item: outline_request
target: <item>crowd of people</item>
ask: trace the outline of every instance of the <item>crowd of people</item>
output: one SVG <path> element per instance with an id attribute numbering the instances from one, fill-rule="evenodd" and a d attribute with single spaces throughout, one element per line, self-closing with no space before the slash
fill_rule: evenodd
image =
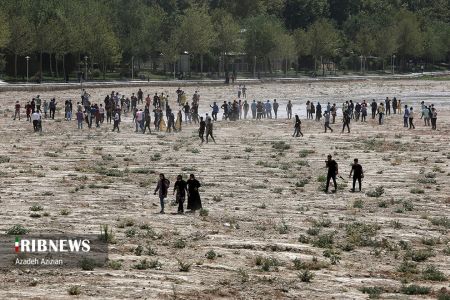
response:
<path id="1" fill-rule="evenodd" d="M 204 117 L 199 115 L 200 97 L 199 91 L 195 91 L 190 102 L 184 91 L 179 87 L 176 91 L 176 104 L 171 102 L 167 93 L 156 93 L 151 97 L 149 93 L 144 99 L 144 92 L 140 89 L 129 97 L 118 92 L 113 91 L 103 99 L 103 103 L 93 103 L 89 94 L 83 89 L 81 95 L 81 100 L 74 105 L 71 99 L 65 100 L 64 105 L 64 120 L 72 121 L 74 109 L 78 129 L 83 129 L 83 123 L 89 128 L 98 127 L 105 123 L 109 124 L 113 123 L 112 131 L 120 132 L 119 126 L 122 121 L 122 116 L 131 116 L 137 133 L 151 133 L 153 123 L 153 130 L 159 132 L 180 132 L 184 123 L 198 125 L 199 137 L 202 143 L 209 140 L 215 141 L 213 133 L 213 122 L 218 121 L 218 115 L 222 109 L 222 120 L 233 121 L 251 119 L 255 120 L 270 119 L 278 119 L 280 106 L 276 99 L 270 100 L 258 100 L 247 101 L 247 89 L 245 85 L 239 85 L 237 92 L 237 98 L 232 101 L 224 101 L 220 108 L 216 101 L 209 105 L 211 109 L 211 117 L 207 112 Z M 342 133 L 346 130 L 350 133 L 350 122 L 367 122 L 368 114 L 370 109 L 372 120 L 377 118 L 378 124 L 383 126 L 386 116 L 403 114 L 404 126 L 410 129 L 415 129 L 416 110 L 407 105 L 403 106 L 400 99 L 387 97 L 384 101 L 377 103 L 374 98 L 370 104 L 364 100 L 356 103 L 352 100 L 346 101 L 342 104 Z M 42 100 L 38 95 L 25 105 L 27 121 L 32 122 L 35 131 L 42 131 L 42 120 L 47 118 L 54 119 L 57 105 L 55 98 L 48 100 Z M 326 106 L 318 102 L 306 101 L 306 120 L 314 120 L 323 124 L 325 133 L 329 130 L 333 132 L 331 125 L 336 123 L 338 108 L 336 104 L 328 102 Z M 437 111 L 433 104 L 427 105 L 422 101 L 420 111 L 420 118 L 424 120 L 424 126 L 430 126 L 432 130 L 437 130 Z M 301 121 L 298 115 L 295 116 L 293 137 L 303 136 L 301 129 Z M 285 107 L 288 121 L 292 118 L 293 104 L 289 99 Z M 21 106 L 18 100 L 15 105 L 14 121 L 21 118 Z"/>

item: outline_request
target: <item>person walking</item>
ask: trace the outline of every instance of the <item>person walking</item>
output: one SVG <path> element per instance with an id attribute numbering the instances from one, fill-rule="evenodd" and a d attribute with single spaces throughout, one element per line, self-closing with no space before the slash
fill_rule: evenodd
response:
<path id="1" fill-rule="evenodd" d="M 376 114 L 377 110 L 377 104 L 374 98 L 371 104 L 372 119 L 375 119 Z"/>
<path id="2" fill-rule="evenodd" d="M 328 193 L 329 185 L 331 179 L 333 180 L 334 188 L 333 194 L 337 192 L 337 188 L 336 177 L 338 174 L 338 165 L 336 161 L 332 159 L 332 155 L 328 155 L 327 159 L 325 162 L 326 163 L 326 167 L 328 170 L 327 175 L 327 179 L 326 184 L 325 193 Z"/>
<path id="3" fill-rule="evenodd" d="M 253 100 L 253 102 L 251 104 L 252 118 L 255 119 L 256 119 L 257 113 L 257 107 L 256 100 Z"/>
<path id="4" fill-rule="evenodd" d="M 213 108 L 212 109 L 212 115 L 213 121 L 217 121 L 217 115 L 219 111 L 219 108 L 216 102 L 213 102 L 213 105 L 209 107 Z M 248 106 L 247 109 L 248 111 Z"/>
<path id="5" fill-rule="evenodd" d="M 40 111 L 36 110 L 35 111 L 31 116 L 32 124 L 33 124 L 34 132 L 42 131 L 41 120 L 41 116 Z"/>
<path id="6" fill-rule="evenodd" d="M 200 123 L 199 132 L 199 136 L 201 140 L 202 145 L 204 142 L 204 136 L 206 125 L 205 120 L 204 122 L 203 117 L 200 117 L 200 120 L 199 125 Z"/>
<path id="7" fill-rule="evenodd" d="M 170 181 L 169 180 L 165 178 L 165 175 L 161 173 L 159 176 L 159 179 L 156 187 L 154 191 L 154 194 L 155 196 L 158 191 L 158 195 L 160 200 L 161 211 L 160 209 L 160 214 L 164 214 L 164 200 L 167 196 L 168 190 L 170 185 Z"/>
<path id="8" fill-rule="evenodd" d="M 415 117 L 415 112 L 414 112 L 412 107 L 410 108 L 409 117 L 409 129 L 415 129 L 415 126 L 413 122 Z"/>
<path id="9" fill-rule="evenodd" d="M 275 117 L 276 120 L 277 118 L 277 114 L 279 106 L 278 102 L 277 102 L 275 98 L 273 101 L 273 109 Z"/>
<path id="10" fill-rule="evenodd" d="M 303 133 L 301 131 L 301 120 L 300 120 L 298 115 L 296 113 L 295 117 L 294 132 L 295 133 L 291 136 L 295 137 L 299 137 L 300 134 L 303 138 Z"/>
<path id="11" fill-rule="evenodd" d="M 182 175 L 178 175 L 176 181 L 174 185 L 173 193 L 174 195 L 176 191 L 176 202 L 178 205 L 178 214 L 183 214 L 184 212 L 184 204 L 186 196 L 187 188 L 187 183 L 184 179 L 183 181 Z"/>
<path id="12" fill-rule="evenodd" d="M 190 174 L 189 180 L 187 181 L 188 193 L 188 198 L 187 209 L 191 210 L 191 212 L 194 212 L 202 208 L 201 198 L 200 197 L 199 190 L 198 190 L 201 186 L 200 182 L 195 178 L 194 174 Z"/>
<path id="13" fill-rule="evenodd" d="M 114 132 L 116 128 L 118 133 L 120 130 L 119 131 L 120 116 L 118 112 L 116 112 L 114 118 L 113 130 L 112 131 Z"/>
<path id="14" fill-rule="evenodd" d="M 383 117 L 385 113 L 385 109 L 383 103 L 380 103 L 380 104 L 377 109 L 377 113 L 379 116 L 379 125 L 382 125 L 383 121 Z"/>
<path id="15" fill-rule="evenodd" d="M 404 122 L 404 127 L 407 128 L 408 128 L 408 118 L 409 120 L 410 111 L 407 105 L 405 105 L 404 108 L 405 108 L 404 111 L 404 116 L 403 114 Z"/>
<path id="16" fill-rule="evenodd" d="M 350 113 L 347 109 L 347 111 L 344 111 L 343 118 L 343 124 L 342 133 L 344 133 L 344 130 L 346 126 L 348 130 L 348 133 L 350 133 L 350 126 L 349 128 L 350 122 Z"/>
<path id="17" fill-rule="evenodd" d="M 16 120 L 16 117 L 18 117 L 20 121 L 20 109 L 21 107 L 19 101 L 16 101 L 15 108 L 15 112 L 13 120 Z"/>
<path id="18" fill-rule="evenodd" d="M 78 129 L 82 129 L 82 125 L 84 120 L 84 115 L 82 111 L 77 111 L 76 116 L 77 121 Z"/>
<path id="19" fill-rule="evenodd" d="M 325 134 L 327 131 L 327 129 L 330 129 L 332 133 L 333 131 L 333 129 L 329 126 L 330 124 L 330 114 L 328 110 L 326 112 L 325 110 L 324 117 L 325 122 L 324 124 L 325 130 Z"/>
<path id="20" fill-rule="evenodd" d="M 349 178 L 351 178 L 353 173 L 353 179 L 352 192 L 355 192 L 355 189 L 356 181 L 358 181 L 359 187 L 359 191 L 361 192 L 362 183 L 362 178 L 364 178 L 364 175 L 362 166 L 358 163 L 358 159 L 355 158 L 354 161 L 353 165 L 352 163 L 352 168 L 350 173 Z"/>
<path id="21" fill-rule="evenodd" d="M 267 100 L 266 104 L 265 105 L 265 109 L 267 117 L 268 118 L 272 119 L 272 106 L 270 102 L 270 100 Z"/>
<path id="22" fill-rule="evenodd" d="M 206 117 L 206 135 L 206 143 L 208 143 L 208 137 L 212 137 L 211 138 L 215 144 L 215 138 L 213 136 L 213 125 L 212 121 L 210 117 Z"/>

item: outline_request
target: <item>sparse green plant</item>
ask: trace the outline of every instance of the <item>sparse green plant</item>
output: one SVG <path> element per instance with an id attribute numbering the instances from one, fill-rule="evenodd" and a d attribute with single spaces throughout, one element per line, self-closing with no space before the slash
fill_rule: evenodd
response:
<path id="1" fill-rule="evenodd" d="M 94 259 L 86 257 L 83 257 L 80 261 L 79 263 L 82 270 L 88 271 L 92 271 L 97 265 L 96 261 Z"/>
<path id="2" fill-rule="evenodd" d="M 420 286 L 413 284 L 408 286 L 404 286 L 400 289 L 403 294 L 412 295 L 426 295 L 430 293 L 431 292 L 431 288 L 429 287 Z"/>
<path id="3" fill-rule="evenodd" d="M 255 150 L 251 147 L 247 147 L 243 150 L 248 153 L 249 153 L 254 151 Z"/>
<path id="4" fill-rule="evenodd" d="M 221 202 L 222 201 L 222 197 L 220 195 L 217 195 L 213 196 L 212 200 L 215 202 Z"/>
<path id="5" fill-rule="evenodd" d="M 215 251 L 211 249 L 212 250 L 210 250 L 204 255 L 208 258 L 206 259 L 214 260 L 217 256 L 216 252 Z"/>
<path id="6" fill-rule="evenodd" d="M 410 188 L 410 193 L 415 194 L 423 194 L 426 192 L 422 189 L 418 188 L 412 188 L 411 190 Z"/>
<path id="7" fill-rule="evenodd" d="M 151 155 L 151 161 L 159 161 L 161 158 L 161 154 L 159 153 L 154 153 L 152 157 Z"/>
<path id="8" fill-rule="evenodd" d="M 305 243 L 305 244 L 309 243 L 310 240 L 309 237 L 306 236 L 302 234 L 302 235 L 299 236 L 298 241 L 301 243 Z"/>
<path id="9" fill-rule="evenodd" d="M 284 220 L 282 220 L 282 222 L 278 225 L 276 229 L 277 229 L 277 231 L 281 234 L 287 234 L 289 232 L 289 228 L 287 224 L 286 224 Z"/>
<path id="10" fill-rule="evenodd" d="M 277 194 L 281 194 L 283 190 L 282 188 L 278 187 L 276 188 L 275 189 L 274 187 L 273 192 Z"/>
<path id="11" fill-rule="evenodd" d="M 80 286 L 76 285 L 78 286 L 71 286 L 68 290 L 68 294 L 71 295 L 80 295 L 81 293 L 81 291 Z"/>
<path id="12" fill-rule="evenodd" d="M 209 215 L 209 211 L 207 209 L 201 208 L 199 212 L 199 215 L 203 217 L 207 217 Z"/>
<path id="13" fill-rule="evenodd" d="M 378 207 L 383 208 L 387 208 L 388 206 L 388 205 L 387 201 L 382 201 L 378 202 Z"/>
<path id="14" fill-rule="evenodd" d="M 44 152 L 44 156 L 50 157 L 54 158 L 59 156 L 58 155 L 57 153 L 49 152 Z"/>
<path id="15" fill-rule="evenodd" d="M 345 226 L 347 238 L 348 242 L 358 246 L 369 246 L 373 244 L 373 238 L 376 234 L 380 227 L 379 225 L 373 224 L 369 224 L 358 222 L 354 222 Z"/>
<path id="16" fill-rule="evenodd" d="M 122 262 L 117 260 L 113 260 L 109 262 L 109 267 L 114 270 L 118 270 L 122 268 Z"/>
<path id="17" fill-rule="evenodd" d="M 196 148 L 192 149 L 191 148 L 191 153 L 196 154 L 200 153 L 200 150 Z"/>
<path id="18" fill-rule="evenodd" d="M 407 260 L 403 260 L 403 261 L 397 269 L 398 272 L 410 274 L 414 274 L 418 273 L 417 264 L 414 263 Z"/>
<path id="19" fill-rule="evenodd" d="M 430 237 L 432 238 L 422 238 L 421 240 L 422 244 L 429 246 L 435 246 L 435 245 L 440 243 L 439 237 L 438 239 L 434 238 Z"/>
<path id="20" fill-rule="evenodd" d="M 22 226 L 23 225 L 17 224 L 7 230 L 6 233 L 8 235 L 24 235 L 30 232 L 29 231 L 29 230 Z"/>
<path id="21" fill-rule="evenodd" d="M 303 272 L 298 273 L 298 276 L 302 282 L 304 282 L 308 283 L 313 279 L 314 275 L 313 273 L 308 270 L 301 271 Z"/>
<path id="22" fill-rule="evenodd" d="M 178 260 L 179 270 L 179 271 L 184 272 L 189 272 L 192 265 L 192 263 L 186 263 L 180 260 Z"/>
<path id="23" fill-rule="evenodd" d="M 317 178 L 317 182 L 326 182 L 326 176 L 324 175 L 319 175 Z"/>
<path id="24" fill-rule="evenodd" d="M 37 204 L 35 204 L 30 207 L 30 211 L 41 211 L 45 209 L 41 206 L 42 205 Z"/>
<path id="25" fill-rule="evenodd" d="M 247 271 L 242 268 L 239 268 L 237 271 L 242 283 L 248 282 L 249 278 L 249 275 Z"/>
<path id="26" fill-rule="evenodd" d="M 4 155 L 0 155 L 0 164 L 5 163 L 11 162 L 10 161 L 10 157 Z"/>
<path id="27" fill-rule="evenodd" d="M 309 179 L 305 178 L 307 179 L 302 179 L 297 182 L 296 182 L 295 186 L 298 187 L 304 187 L 305 185 L 309 183 Z"/>
<path id="28" fill-rule="evenodd" d="M 372 287 L 365 287 L 361 288 L 361 292 L 365 294 L 368 294 L 370 299 L 379 298 L 383 291 L 383 289 L 379 287 L 375 287 L 376 286 Z"/>
<path id="29" fill-rule="evenodd" d="M 285 143 L 284 141 L 275 141 L 277 142 L 272 142 L 272 148 L 281 152 L 286 150 L 290 149 L 290 145 Z"/>
<path id="30" fill-rule="evenodd" d="M 434 254 L 431 250 L 427 249 L 421 249 L 419 250 L 408 250 L 406 254 L 405 253 L 405 257 L 409 258 L 413 261 L 418 262 L 422 262 L 426 260 L 430 257 L 434 256 Z"/>
<path id="31" fill-rule="evenodd" d="M 422 276 L 424 280 L 437 281 L 445 281 L 448 279 L 447 278 L 444 273 L 437 269 L 437 267 L 432 265 L 428 265 L 422 272 Z"/>
<path id="32" fill-rule="evenodd" d="M 174 244 L 174 247 L 180 249 L 184 248 L 186 247 L 186 243 L 184 239 L 177 239 Z"/>
<path id="33" fill-rule="evenodd" d="M 41 216 L 41 214 L 37 213 L 31 213 L 30 216 L 32 218 L 40 218 Z"/>
<path id="34" fill-rule="evenodd" d="M 391 222 L 391 226 L 395 229 L 401 229 L 402 227 L 402 223 L 401 225 L 400 221 L 396 220 L 392 220 Z"/>
<path id="35" fill-rule="evenodd" d="M 306 157 L 310 154 L 316 153 L 314 152 L 316 151 L 307 149 L 302 149 L 299 153 L 299 155 L 301 158 L 305 158 Z"/>
<path id="36" fill-rule="evenodd" d="M 443 253 L 444 255 L 449 256 L 450 256 L 450 247 L 448 244 L 445 248 L 444 246 Z"/>
<path id="37" fill-rule="evenodd" d="M 362 209 L 363 208 L 363 204 L 364 204 L 363 200 L 359 199 L 355 200 L 353 203 L 353 207 L 356 208 Z"/>
<path id="38" fill-rule="evenodd" d="M 138 245 L 134 250 L 134 254 L 137 256 L 141 256 L 144 250 L 144 247 L 140 245 Z"/>
<path id="39" fill-rule="evenodd" d="M 134 228 L 128 228 L 125 232 L 126 237 L 129 237 L 130 238 L 135 236 L 136 234 L 136 229 Z"/>
<path id="40" fill-rule="evenodd" d="M 450 229 L 450 219 L 447 217 L 438 217 L 430 219 L 430 221 L 432 224 L 432 225 L 445 227 L 446 228 Z"/>
<path id="41" fill-rule="evenodd" d="M 312 228 L 308 228 L 306 232 L 309 235 L 313 236 L 317 236 L 320 232 L 320 228 L 318 227 L 310 227 Z"/>
<path id="42" fill-rule="evenodd" d="M 330 248 L 332 247 L 334 243 L 334 239 L 333 234 L 321 234 L 323 235 L 318 235 L 316 239 L 314 239 L 312 243 L 313 245 L 313 246 L 321 248 Z"/>
<path id="43" fill-rule="evenodd" d="M 381 197 L 384 194 L 385 190 L 384 192 L 384 188 L 383 186 L 379 186 L 374 189 L 376 190 L 373 190 L 366 192 L 366 195 L 369 197 L 373 197 L 377 198 Z"/>
<path id="44" fill-rule="evenodd" d="M 114 159 L 111 154 L 105 154 L 107 155 L 102 155 L 102 159 L 105 161 L 113 161 Z"/>
<path id="45" fill-rule="evenodd" d="M 70 214 L 72 212 L 68 209 L 66 208 L 62 208 L 64 209 L 61 209 L 60 213 L 62 216 L 66 216 Z"/>

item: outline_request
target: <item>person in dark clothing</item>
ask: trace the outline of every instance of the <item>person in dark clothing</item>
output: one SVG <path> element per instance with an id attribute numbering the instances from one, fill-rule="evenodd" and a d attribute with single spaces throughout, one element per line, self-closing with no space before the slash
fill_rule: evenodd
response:
<path id="1" fill-rule="evenodd" d="M 56 108 L 57 103 L 56 102 L 54 97 L 53 100 L 52 98 L 49 105 L 50 113 L 50 118 L 53 119 L 54 119 Z"/>
<path id="2" fill-rule="evenodd" d="M 396 114 L 397 110 L 398 103 L 396 97 L 394 97 L 392 102 L 392 106 L 394 114 Z"/>
<path id="3" fill-rule="evenodd" d="M 374 98 L 371 104 L 372 118 L 373 119 L 375 119 L 377 111 L 377 102 L 376 104 L 375 100 Z"/>
<path id="4" fill-rule="evenodd" d="M 224 101 L 224 103 L 221 107 L 223 110 L 223 119 L 226 120 L 227 120 L 228 116 L 229 116 L 228 113 L 228 105 L 226 101 Z"/>
<path id="5" fill-rule="evenodd" d="M 206 126 L 206 122 L 203 119 L 203 117 L 200 117 L 200 123 L 199 132 L 199 136 L 202 142 L 200 143 L 204 143 L 204 135 Z"/>
<path id="6" fill-rule="evenodd" d="M 188 200 L 187 209 L 193 211 L 201 209 L 202 207 L 200 196 L 198 190 L 201 186 L 200 182 L 196 179 L 195 178 L 194 174 L 190 174 L 190 178 L 187 182 L 188 190 Z"/>
<path id="7" fill-rule="evenodd" d="M 173 193 L 174 195 L 176 190 L 176 203 L 178 203 L 178 213 L 180 214 L 184 213 L 184 204 L 186 196 L 187 188 L 187 182 L 182 179 L 182 175 L 177 175 L 177 180 L 174 185 Z"/>
<path id="8" fill-rule="evenodd" d="M 144 112 L 144 118 L 145 122 L 143 132 L 144 135 L 147 128 L 148 128 L 150 135 L 151 133 L 151 127 L 150 129 L 151 120 L 150 111 L 148 106 L 146 106 Z"/>
<path id="9" fill-rule="evenodd" d="M 343 134 L 344 130 L 346 126 L 348 130 L 348 133 L 350 133 L 350 126 L 349 128 L 350 120 L 350 113 L 348 110 L 344 112 L 343 119 L 343 124 L 342 132 Z"/>
<path id="10" fill-rule="evenodd" d="M 328 191 L 330 179 L 332 179 L 334 184 L 334 191 L 332 192 L 336 193 L 337 189 L 336 177 L 338 174 L 338 165 L 336 161 L 334 160 L 332 160 L 332 156 L 330 155 L 328 155 L 326 163 L 326 167 L 328 168 L 327 179 L 326 185 L 325 192 L 328 193 Z"/>
<path id="11" fill-rule="evenodd" d="M 161 208 L 160 214 L 164 214 L 164 200 L 167 196 L 168 189 L 170 185 L 170 181 L 169 180 L 165 178 L 164 174 L 161 173 L 159 176 L 159 180 L 157 184 L 157 186 L 154 192 L 154 194 L 155 196 L 157 192 L 159 192 L 159 196 Z"/>
<path id="12" fill-rule="evenodd" d="M 385 111 L 386 115 L 390 115 L 391 113 L 391 100 L 387 97 L 385 101 L 385 104 L 386 108 L 385 106 L 386 112 Z"/>
<path id="13" fill-rule="evenodd" d="M 215 138 L 213 136 L 213 124 L 211 118 L 207 116 L 206 119 L 206 143 L 208 143 L 208 136 L 209 138 L 210 136 L 214 143 L 216 143 L 215 140 Z"/>
<path id="14" fill-rule="evenodd" d="M 301 122 L 297 114 L 295 115 L 295 119 L 294 132 L 293 137 L 299 137 L 300 134 L 303 138 L 303 135 L 301 131 Z"/>
<path id="15" fill-rule="evenodd" d="M 363 177 L 364 177 L 363 170 L 362 166 L 358 163 L 358 159 L 354 159 L 354 163 L 352 166 L 351 172 L 350 173 L 349 178 L 351 178 L 353 173 L 353 179 L 352 192 L 355 192 L 355 188 L 356 182 L 357 180 L 359 184 L 359 190 L 361 193 L 361 186 L 362 186 L 361 182 Z"/>
<path id="16" fill-rule="evenodd" d="M 274 116 L 275 114 L 275 119 L 277 119 L 277 114 L 279 107 L 279 105 L 277 101 L 275 100 L 277 99 L 274 99 L 273 104 Z"/>

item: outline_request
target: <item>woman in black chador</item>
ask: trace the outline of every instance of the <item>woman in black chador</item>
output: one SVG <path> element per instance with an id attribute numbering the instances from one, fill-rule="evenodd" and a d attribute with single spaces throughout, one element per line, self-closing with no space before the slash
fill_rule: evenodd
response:
<path id="1" fill-rule="evenodd" d="M 193 211 L 201 209 L 202 207 L 201 201 L 198 189 L 199 189 L 201 185 L 199 181 L 195 178 L 194 174 L 190 174 L 190 178 L 187 182 L 188 188 L 188 198 L 187 209 L 189 209 Z"/>

